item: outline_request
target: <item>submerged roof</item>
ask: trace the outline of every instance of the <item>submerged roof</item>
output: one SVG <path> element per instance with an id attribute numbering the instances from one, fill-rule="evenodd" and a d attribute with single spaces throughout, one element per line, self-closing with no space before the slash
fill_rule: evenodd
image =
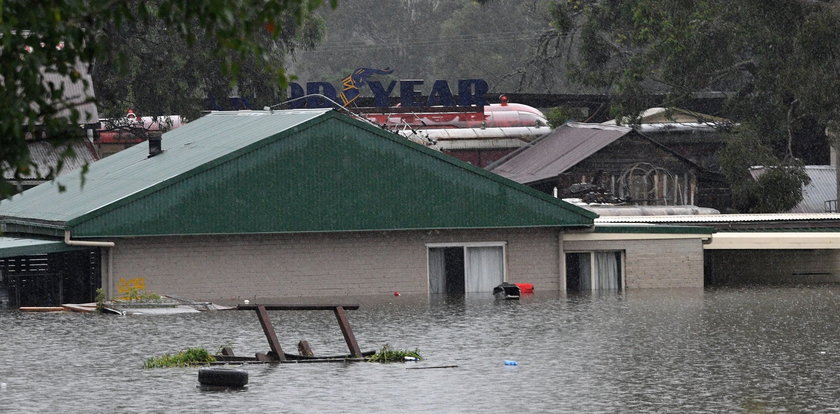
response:
<path id="1" fill-rule="evenodd" d="M 409 141 L 397 135 L 329 110 L 215 112 L 162 136 L 163 153 L 149 158 L 147 145 L 138 145 L 91 164 L 88 173 L 74 172 L 0 202 L 0 219 L 23 226 L 57 225 L 72 231 L 75 237 L 149 235 L 296 232 L 461 228 L 590 226 L 597 215 Z"/>
<path id="2" fill-rule="evenodd" d="M 491 169 L 492 172 L 521 183 L 531 183 L 551 178 L 557 176 L 618 139 L 632 132 L 631 128 L 622 126 L 578 123 L 569 122 L 559 127 L 552 132 L 540 138 L 525 149 Z"/>

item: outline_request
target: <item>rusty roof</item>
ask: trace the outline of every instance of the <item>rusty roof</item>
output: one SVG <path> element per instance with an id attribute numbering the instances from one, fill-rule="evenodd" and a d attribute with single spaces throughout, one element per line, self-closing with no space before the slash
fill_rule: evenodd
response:
<path id="1" fill-rule="evenodd" d="M 578 123 L 569 122 L 559 127 L 550 133 L 540 138 L 505 161 L 489 170 L 519 183 L 531 183 L 554 177 L 566 171 L 593 154 L 631 132 L 632 128 L 622 126 Z"/>

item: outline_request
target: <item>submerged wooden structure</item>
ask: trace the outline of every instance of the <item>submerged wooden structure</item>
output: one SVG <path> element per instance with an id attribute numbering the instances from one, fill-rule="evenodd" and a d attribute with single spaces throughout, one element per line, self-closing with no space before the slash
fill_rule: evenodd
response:
<path id="1" fill-rule="evenodd" d="M 216 355 L 217 363 L 240 362 L 269 363 L 274 362 L 278 363 L 301 362 L 328 362 L 365 361 L 364 357 L 373 354 L 374 352 L 362 352 L 356 340 L 347 318 L 346 310 L 355 310 L 359 309 L 359 304 L 345 304 L 311 305 L 306 304 L 292 305 L 268 304 L 257 304 L 255 305 L 240 305 L 233 309 L 240 310 L 255 311 L 258 319 L 268 342 L 270 349 L 269 353 L 256 353 L 255 357 L 236 356 L 229 352 L 224 352 L 220 355 Z M 334 356 L 313 356 L 284 353 L 276 332 L 267 311 L 333 311 L 335 315 L 341 331 L 350 352 L 348 355 Z"/>

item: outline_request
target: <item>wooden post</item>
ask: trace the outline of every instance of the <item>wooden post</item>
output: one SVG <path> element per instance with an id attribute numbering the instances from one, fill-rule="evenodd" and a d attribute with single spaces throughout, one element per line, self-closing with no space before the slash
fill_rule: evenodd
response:
<path id="1" fill-rule="evenodd" d="M 258 305 L 256 308 L 256 312 L 259 320 L 270 346 L 272 352 L 276 355 L 276 359 L 282 362 L 286 361 L 285 355 L 282 349 L 266 310 L 263 305 Z"/>
<path id="2" fill-rule="evenodd" d="M 334 311 L 343 335 L 350 351 L 351 355 L 357 358 L 362 358 L 363 356 L 348 322 L 345 310 L 342 306 L 335 306 Z"/>

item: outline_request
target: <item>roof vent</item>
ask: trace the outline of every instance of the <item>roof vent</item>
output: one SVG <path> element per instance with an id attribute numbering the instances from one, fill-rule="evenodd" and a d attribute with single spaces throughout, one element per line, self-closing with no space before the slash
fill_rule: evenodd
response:
<path id="1" fill-rule="evenodd" d="M 162 140 L 160 136 L 152 137 L 148 138 L 149 149 L 149 153 L 148 157 L 150 158 L 163 152 L 162 145 Z"/>

